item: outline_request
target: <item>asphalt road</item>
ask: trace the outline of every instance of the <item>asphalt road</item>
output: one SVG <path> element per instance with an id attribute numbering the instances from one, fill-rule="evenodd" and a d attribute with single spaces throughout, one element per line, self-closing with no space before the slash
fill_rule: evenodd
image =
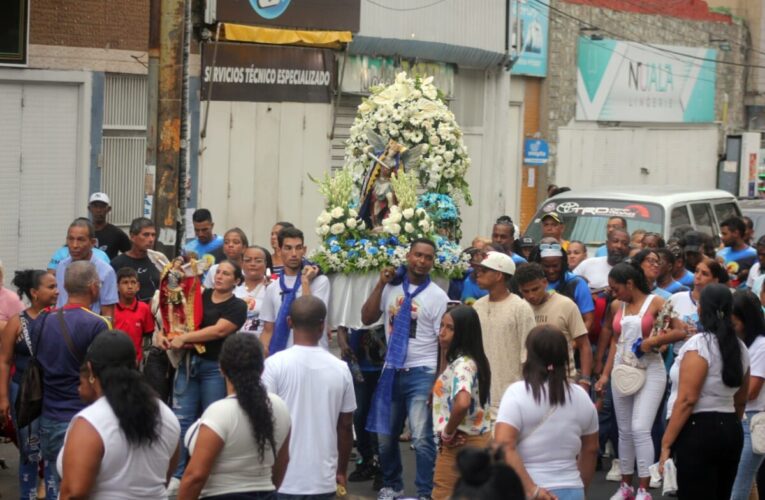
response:
<path id="1" fill-rule="evenodd" d="M 18 498 L 18 455 L 15 447 L 10 444 L 0 444 L 0 458 L 6 461 L 8 469 L 0 470 L 0 498 L 5 500 Z M 597 500 L 608 499 L 616 491 L 617 483 L 605 481 L 605 472 L 597 472 L 595 479 L 588 493 L 588 498 Z M 405 492 L 409 495 L 415 495 L 414 482 L 415 460 L 414 452 L 404 445 L 402 449 L 402 457 L 405 474 Z M 372 482 L 349 483 L 349 500 L 360 499 L 376 499 L 376 494 L 372 489 Z M 658 490 L 650 490 L 656 500 L 663 498 Z M 349 464 L 349 472 L 353 470 L 353 464 Z"/>

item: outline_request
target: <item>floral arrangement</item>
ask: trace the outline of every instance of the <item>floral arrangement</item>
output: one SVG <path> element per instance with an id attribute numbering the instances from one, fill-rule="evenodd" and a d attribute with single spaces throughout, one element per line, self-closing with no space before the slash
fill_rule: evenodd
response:
<path id="1" fill-rule="evenodd" d="M 378 271 L 386 266 L 398 266 L 404 263 L 411 240 L 422 237 L 432 239 L 437 245 L 433 274 L 447 278 L 462 277 L 469 266 L 469 258 L 458 246 L 460 219 L 455 197 L 460 197 L 470 205 L 471 199 L 465 175 L 470 163 L 457 122 L 430 78 L 409 78 L 401 72 L 391 86 L 373 88 L 372 95 L 361 104 L 346 149 L 346 166 L 332 176 L 326 173 L 322 179 L 313 179 L 326 201 L 325 209 L 317 219 L 317 233 L 324 241 L 308 258 L 320 266 L 325 273 L 361 273 Z M 396 197 L 378 227 L 368 227 L 359 217 L 359 193 L 371 163 L 369 153 L 379 155 L 369 143 L 369 130 L 386 140 L 391 139 L 410 149 L 421 144 L 426 145 L 424 154 L 390 175 L 390 186 Z"/>
<path id="2" fill-rule="evenodd" d="M 374 87 L 369 98 L 364 100 L 358 109 L 358 114 L 351 128 L 345 154 L 346 167 L 351 170 L 357 189 L 360 189 L 369 162 L 367 132 L 371 130 L 383 137 L 391 138 L 409 148 L 422 144 L 428 144 L 427 150 L 417 163 L 408 167 L 416 172 L 420 185 L 428 191 L 462 197 L 468 205 L 472 203 L 466 173 L 471 162 L 462 138 L 462 132 L 440 93 L 432 83 L 433 78 L 410 78 L 403 72 L 397 75 L 394 83 L 386 87 Z"/>

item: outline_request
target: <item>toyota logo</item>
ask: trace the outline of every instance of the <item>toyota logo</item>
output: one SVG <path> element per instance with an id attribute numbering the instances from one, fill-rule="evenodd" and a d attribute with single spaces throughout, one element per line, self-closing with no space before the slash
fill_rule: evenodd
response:
<path id="1" fill-rule="evenodd" d="M 557 212 L 563 214 L 567 214 L 575 212 L 579 208 L 579 204 L 575 202 L 566 202 L 558 204 L 557 208 Z"/>

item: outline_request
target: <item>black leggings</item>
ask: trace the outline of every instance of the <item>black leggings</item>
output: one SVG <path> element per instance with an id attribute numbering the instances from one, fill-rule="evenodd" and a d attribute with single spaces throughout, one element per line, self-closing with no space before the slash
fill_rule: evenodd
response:
<path id="1" fill-rule="evenodd" d="M 743 443 L 743 432 L 741 424 L 735 413 L 700 412 L 691 415 L 679 435 L 673 448 L 678 474 L 678 499 L 703 499 L 729 500 L 736 475 Z"/>

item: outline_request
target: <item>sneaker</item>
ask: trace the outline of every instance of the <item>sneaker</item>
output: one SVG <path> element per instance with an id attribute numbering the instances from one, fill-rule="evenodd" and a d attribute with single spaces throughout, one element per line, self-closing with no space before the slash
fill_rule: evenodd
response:
<path id="1" fill-rule="evenodd" d="M 643 488 L 639 488 L 637 493 L 635 496 L 635 500 L 652 500 L 652 497 L 650 493 L 644 489 Z"/>
<path id="2" fill-rule="evenodd" d="M 394 500 L 399 497 L 404 495 L 404 490 L 397 491 L 390 487 L 383 487 L 378 493 L 377 500 Z"/>
<path id="3" fill-rule="evenodd" d="M 610 497 L 610 500 L 636 500 L 633 488 L 625 483 L 622 482 L 619 489 L 614 495 Z M 650 499 L 650 494 L 648 498 Z"/>
<path id="4" fill-rule="evenodd" d="M 611 467 L 609 471 L 606 476 L 606 481 L 621 482 L 622 478 L 620 467 L 620 461 L 617 459 L 613 459 L 611 465 Z"/>
<path id="5" fill-rule="evenodd" d="M 180 484 L 180 480 L 173 476 L 170 480 L 166 489 L 166 495 L 169 499 L 173 499 L 177 497 L 178 492 Z"/>

